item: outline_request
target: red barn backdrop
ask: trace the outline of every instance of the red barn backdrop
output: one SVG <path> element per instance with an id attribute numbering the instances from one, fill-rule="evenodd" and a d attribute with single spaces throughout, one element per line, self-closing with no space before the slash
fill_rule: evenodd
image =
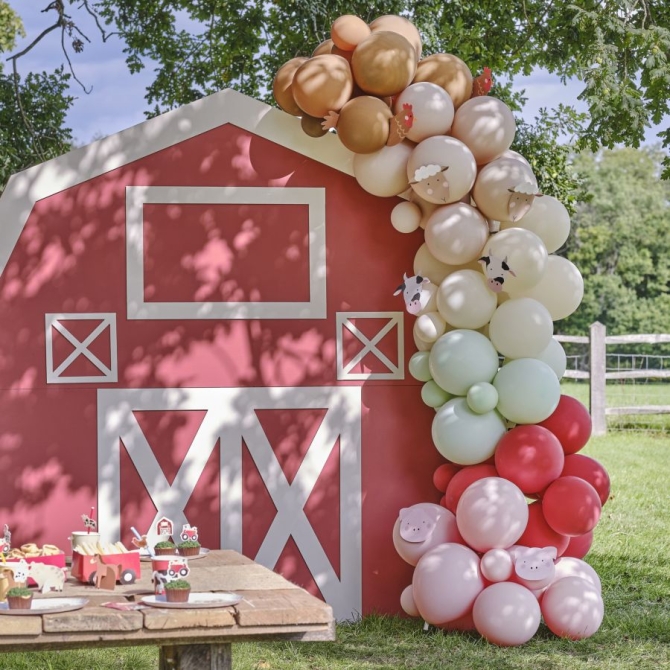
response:
<path id="1" fill-rule="evenodd" d="M 411 580 L 411 569 L 393 551 L 391 530 L 399 509 L 427 499 L 433 470 L 441 460 L 429 437 L 433 411 L 421 403 L 419 386 L 405 371 L 414 346 L 402 299 L 392 295 L 405 270 L 410 272 L 421 235 L 399 235 L 389 223 L 395 199 L 379 199 L 362 191 L 352 176 L 352 155 L 332 136 L 311 140 L 300 131 L 299 120 L 228 89 L 13 176 L 0 200 L 0 455 L 2 478 L 0 522 L 10 524 L 15 542 L 55 543 L 69 550 L 69 532 L 82 529 L 80 516 L 95 505 L 103 538 L 130 544 L 132 525 L 144 532 L 161 516 L 198 526 L 203 547 L 237 549 L 330 601 L 339 618 L 372 611 L 397 612 L 400 592 Z"/>

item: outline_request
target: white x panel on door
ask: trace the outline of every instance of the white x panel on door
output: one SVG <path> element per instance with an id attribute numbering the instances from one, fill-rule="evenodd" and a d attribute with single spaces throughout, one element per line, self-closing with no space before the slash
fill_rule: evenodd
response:
<path id="1" fill-rule="evenodd" d="M 242 549 L 242 446 L 243 440 L 278 511 L 254 560 L 273 569 L 289 538 L 293 538 L 317 584 L 338 618 L 344 619 L 361 612 L 361 387 L 150 389 L 98 389 L 98 469 L 100 526 L 111 541 L 120 535 L 120 445 L 122 441 L 157 510 L 154 522 L 163 515 L 171 518 L 178 527 L 187 521 L 184 510 L 215 446 L 220 440 L 221 545 L 226 548 Z M 171 485 L 167 480 L 133 413 L 133 411 L 206 410 L 205 417 Z M 290 485 L 253 410 L 308 409 L 320 408 L 328 410 L 293 480 Z M 340 575 L 336 574 L 304 511 L 304 507 L 338 439 L 340 448 Z"/>

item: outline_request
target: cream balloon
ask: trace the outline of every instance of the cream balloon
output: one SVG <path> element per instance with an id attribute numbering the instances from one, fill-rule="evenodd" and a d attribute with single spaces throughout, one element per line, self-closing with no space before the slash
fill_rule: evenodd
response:
<path id="1" fill-rule="evenodd" d="M 566 372 L 567 364 L 567 357 L 564 349 L 560 343 L 553 337 L 552 337 L 546 349 L 538 355 L 533 357 L 544 362 L 551 367 L 559 380 L 561 380 Z"/>
<path id="2" fill-rule="evenodd" d="M 546 308 L 538 301 L 528 298 L 512 298 L 500 305 L 490 319 L 489 330 L 489 337 L 499 353 L 506 357 L 515 359 L 520 358 L 533 358 L 539 356 L 548 346 L 553 334 L 553 325 L 551 316 Z M 440 288 L 438 299 L 441 294 Z"/>
<path id="3" fill-rule="evenodd" d="M 476 177 L 476 162 L 470 150 L 460 141 L 448 136 L 435 136 L 424 140 L 415 147 L 407 164 L 407 178 L 414 191 L 422 198 L 435 204 L 447 204 L 456 202 L 466 195 L 472 188 Z"/>
<path id="4" fill-rule="evenodd" d="M 513 219 L 510 209 L 513 196 L 509 189 L 522 188 L 527 188 L 532 191 L 537 191 L 537 181 L 532 171 L 522 161 L 508 158 L 500 158 L 486 165 L 480 170 L 473 188 L 472 196 L 478 208 L 486 218 L 497 221 L 509 221 Z"/>
<path id="5" fill-rule="evenodd" d="M 453 265 L 463 265 L 479 258 L 482 250 L 488 238 L 488 224 L 486 220 L 475 208 L 463 203 L 455 203 L 436 208 L 427 222 L 425 232 L 425 240 L 428 248 L 435 258 L 445 263 Z"/>
<path id="6" fill-rule="evenodd" d="M 387 146 L 372 154 L 358 154 L 354 156 L 353 167 L 354 175 L 359 185 L 367 192 L 380 197 L 389 197 L 397 195 L 408 189 L 409 185 L 407 175 L 407 165 L 409 158 L 413 151 L 413 145 L 404 142 L 391 147 Z"/>
<path id="7" fill-rule="evenodd" d="M 414 274 L 417 275 L 428 277 L 432 283 L 438 286 L 445 277 L 452 271 L 452 267 L 440 261 L 432 255 L 427 245 L 423 243 L 416 252 L 413 265 Z"/>
<path id="8" fill-rule="evenodd" d="M 416 330 L 416 320 L 415 323 L 413 333 L 413 338 L 415 346 L 419 352 L 430 352 L 434 343 L 425 342 L 418 337 Z"/>
<path id="9" fill-rule="evenodd" d="M 543 278 L 547 264 L 548 254 L 540 238 L 530 231 L 520 228 L 511 228 L 490 236 L 488 244 L 484 246 L 483 256 L 493 256 L 500 260 L 505 260 L 511 271 L 504 278 L 503 290 L 510 295 L 534 286 Z"/>
<path id="10" fill-rule="evenodd" d="M 515 151 L 509 149 L 504 151 L 500 158 L 517 160 L 521 162 L 526 165 L 526 167 L 532 171 L 532 167 L 527 159 L 521 154 Z"/>
<path id="11" fill-rule="evenodd" d="M 475 96 L 459 107 L 455 115 L 451 130 L 451 135 L 465 144 L 472 152 L 478 165 L 486 164 L 499 157 L 510 147 L 514 139 L 516 131 L 516 125 L 514 117 L 508 106 L 500 100 L 491 96 Z"/>
<path id="12" fill-rule="evenodd" d="M 558 200 L 552 196 L 545 195 L 540 198 L 536 197 L 527 213 L 517 222 L 502 221 L 501 230 L 516 226 L 529 230 L 537 235 L 544 243 L 549 254 L 553 253 L 563 246 L 569 236 L 570 228 L 570 216 L 564 205 Z"/>
<path id="13" fill-rule="evenodd" d="M 420 82 L 408 86 L 396 99 L 394 107 L 396 114 L 403 110 L 404 105 L 411 105 L 414 118 L 412 126 L 407 132 L 407 139 L 417 143 L 432 136 L 441 135 L 446 135 L 450 129 L 454 118 L 454 105 L 449 95 L 441 86 L 428 82 Z"/>
<path id="14" fill-rule="evenodd" d="M 424 229 L 429 218 L 438 206 L 436 203 L 431 203 L 418 196 L 418 195 L 410 186 L 408 197 L 410 201 L 419 206 L 422 216 L 419 226 Z"/>
<path id="15" fill-rule="evenodd" d="M 456 328 L 475 329 L 482 327 L 489 322 L 496 311 L 497 305 L 496 295 L 489 290 L 485 279 L 481 273 L 473 270 L 460 270 L 451 274 L 442 281 L 437 292 L 437 309 L 448 324 Z"/>
<path id="16" fill-rule="evenodd" d="M 584 294 L 584 283 L 582 275 L 574 264 L 567 259 L 559 256 L 552 255 L 548 257 L 546 267 L 542 277 L 532 288 L 518 290 L 512 289 L 513 295 L 527 297 L 537 300 L 545 306 L 554 321 L 565 318 L 574 312 L 580 304 Z"/>
<path id="17" fill-rule="evenodd" d="M 411 233 L 418 229 L 422 217 L 422 213 L 419 206 L 410 202 L 402 202 L 395 206 L 391 213 L 391 222 L 393 226 L 398 232 L 405 233 Z"/>
<path id="18" fill-rule="evenodd" d="M 423 341 L 430 342 L 434 342 L 446 332 L 447 326 L 446 322 L 442 317 L 439 312 L 428 312 L 418 317 L 417 322 L 417 332 Z"/>

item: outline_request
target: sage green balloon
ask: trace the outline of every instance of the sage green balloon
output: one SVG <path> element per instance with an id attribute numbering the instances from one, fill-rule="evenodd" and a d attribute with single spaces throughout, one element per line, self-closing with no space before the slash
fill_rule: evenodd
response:
<path id="1" fill-rule="evenodd" d="M 499 399 L 497 390 L 492 384 L 485 382 L 479 382 L 470 387 L 467 394 L 467 402 L 470 409 L 477 414 L 483 414 L 491 411 L 496 408 Z"/>
<path id="2" fill-rule="evenodd" d="M 438 386 L 432 379 L 423 385 L 421 392 L 421 396 L 424 403 L 428 406 L 434 408 L 442 407 L 451 397 L 451 395 Z"/>
<path id="3" fill-rule="evenodd" d="M 429 363 L 430 351 L 420 351 L 413 354 L 409 361 L 408 366 L 410 374 L 418 381 L 427 382 L 431 380 L 432 378 L 429 367 Z"/>

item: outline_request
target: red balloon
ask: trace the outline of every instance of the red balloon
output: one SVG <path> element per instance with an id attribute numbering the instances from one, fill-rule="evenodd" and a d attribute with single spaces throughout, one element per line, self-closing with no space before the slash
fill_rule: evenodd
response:
<path id="1" fill-rule="evenodd" d="M 525 495 L 540 492 L 561 475 L 565 458 L 561 444 L 556 436 L 546 428 L 536 425 L 520 425 L 507 432 L 498 442 L 495 452 L 495 465 L 499 476 L 507 479 L 518 486 Z"/>
<path id="2" fill-rule="evenodd" d="M 433 475 L 433 482 L 438 491 L 443 493 L 446 492 L 448 484 L 456 473 L 461 470 L 461 466 L 451 463 L 444 463 L 436 469 Z"/>
<path id="3" fill-rule="evenodd" d="M 610 494 L 610 478 L 605 468 L 596 460 L 590 457 L 580 454 L 573 454 L 565 457 L 565 463 L 561 476 L 575 476 L 585 480 L 595 488 L 600 498 L 602 506 L 604 505 Z"/>
<path id="4" fill-rule="evenodd" d="M 598 493 L 594 487 L 583 479 L 573 476 L 562 476 L 553 482 L 547 489 L 542 499 L 544 517 L 551 528 L 558 533 L 572 537 L 582 535 L 595 528 L 600 518 L 602 506 Z"/>
<path id="5" fill-rule="evenodd" d="M 466 466 L 456 473 L 449 483 L 445 495 L 445 507 L 455 514 L 458 502 L 464 491 L 474 482 L 487 477 L 498 477 L 497 469 L 493 465 L 481 464 Z"/>
<path id="6" fill-rule="evenodd" d="M 559 557 L 563 555 L 571 539 L 554 531 L 548 524 L 544 517 L 541 500 L 529 504 L 529 517 L 526 529 L 516 544 L 528 547 L 542 547 L 554 546 Z"/>
<path id="7" fill-rule="evenodd" d="M 589 531 L 583 535 L 570 538 L 570 540 L 567 548 L 563 554 L 563 557 L 572 557 L 582 559 L 586 556 L 591 547 L 593 540 L 593 531 Z"/>
<path id="8" fill-rule="evenodd" d="M 590 438 L 592 426 L 590 415 L 587 408 L 580 402 L 571 396 L 561 395 L 557 408 L 547 419 L 537 424 L 548 429 L 559 439 L 565 454 L 574 454 L 583 448 Z"/>

